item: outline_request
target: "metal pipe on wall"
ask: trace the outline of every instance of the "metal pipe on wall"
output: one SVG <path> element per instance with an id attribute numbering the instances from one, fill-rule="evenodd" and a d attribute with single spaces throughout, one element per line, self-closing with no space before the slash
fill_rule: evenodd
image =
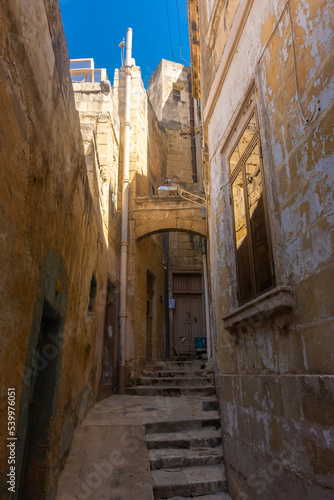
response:
<path id="1" fill-rule="evenodd" d="M 165 253 L 164 257 L 165 263 L 165 342 L 166 340 L 165 352 L 166 360 L 170 360 L 170 335 L 169 312 L 169 232 L 165 232 L 165 243 L 164 241 L 165 248 Z"/>
<path id="2" fill-rule="evenodd" d="M 192 159 L 192 177 L 193 183 L 197 183 L 197 169 L 196 148 L 195 129 L 194 106 L 194 99 L 192 95 L 191 84 L 191 73 L 188 74 L 189 94 L 189 102 L 190 124 L 191 149 Z"/>
<path id="3" fill-rule="evenodd" d="M 124 133 L 123 168 L 122 191 L 122 209 L 121 232 L 120 265 L 120 300 L 119 323 L 119 365 L 118 394 L 125 394 L 125 368 L 126 346 L 127 303 L 127 276 L 128 254 L 128 223 L 129 201 L 129 176 L 130 154 L 130 139 L 131 125 L 130 121 L 131 99 L 131 73 L 132 51 L 132 29 L 128 28 L 127 32 L 125 70 L 125 110 Z"/>
<path id="4" fill-rule="evenodd" d="M 208 276 L 207 263 L 206 239 L 203 239 L 203 247 L 202 245 L 203 250 L 202 254 L 203 262 L 203 270 L 204 288 L 205 310 L 206 329 L 207 351 L 208 362 L 212 355 L 211 340 L 210 317 L 209 298 Z"/>

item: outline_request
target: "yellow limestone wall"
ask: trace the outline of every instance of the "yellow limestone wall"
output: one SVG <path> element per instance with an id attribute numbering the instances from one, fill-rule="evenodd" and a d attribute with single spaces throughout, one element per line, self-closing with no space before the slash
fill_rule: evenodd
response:
<path id="1" fill-rule="evenodd" d="M 154 235 L 137 242 L 135 232 L 130 224 L 128 255 L 129 254 L 128 268 L 127 323 L 126 360 L 127 374 L 126 383 L 130 385 L 134 384 L 146 365 L 146 339 L 147 283 L 147 271 L 154 276 L 153 321 L 153 361 L 163 360 L 164 356 L 164 299 L 163 244 L 162 235 Z M 136 207 L 135 200 L 136 196 L 149 196 L 149 182 L 154 184 L 156 191 L 161 183 L 161 179 L 165 179 L 166 157 L 166 135 L 159 123 L 149 102 L 143 84 L 139 67 L 133 65 L 132 69 L 131 126 L 130 175 L 130 190 L 129 215 Z M 124 69 L 115 71 L 114 89 L 119 101 L 120 118 L 122 123 L 124 112 Z M 121 181 L 122 161 L 121 155 L 121 166 L 119 178 Z"/>
<path id="2" fill-rule="evenodd" d="M 7 434 L 7 386 L 16 389 L 16 422 L 18 431 L 16 471 L 17 488 L 28 417 L 29 391 L 32 371 L 47 369 L 49 356 L 56 356 L 59 361 L 56 384 L 50 449 L 47 456 L 50 467 L 47 483 L 38 494 L 40 498 L 53 498 L 58 473 L 70 445 L 74 427 L 79 423 L 94 400 L 100 378 L 101 369 L 106 280 L 110 246 L 101 208 L 92 195 L 88 178 L 79 120 L 74 101 L 66 42 L 63 32 L 58 2 L 37 0 L 28 5 L 21 1 L 2 3 L 0 9 L 0 108 L 0 153 L 1 157 L 0 182 L 0 195 L 1 309 L 1 437 L 1 444 L 5 446 Z M 47 344 L 39 367 L 30 367 L 29 363 L 36 351 L 44 297 L 51 301 L 62 318 L 61 342 Z M 8 472 L 7 455 L 4 451 L 0 459 L 1 479 L 0 498 L 7 498 L 6 476 Z M 88 315 L 91 282 L 93 271 L 96 277 L 97 291 L 94 315 Z M 93 182 L 96 175 L 92 169 L 91 175 Z"/>
<path id="3" fill-rule="evenodd" d="M 205 173 L 210 189 L 209 219 L 211 275 L 215 322 L 216 354 L 219 367 L 220 395 L 227 475 L 231 496 L 236 499 L 272 498 L 291 497 L 329 499 L 334 495 L 333 470 L 333 416 L 334 404 L 333 353 L 333 171 L 333 86 L 334 10 L 331 2 L 307 0 L 273 1 L 199 2 L 201 53 L 201 82 L 206 140 L 207 168 Z M 256 317 L 244 317 L 240 327 L 225 329 L 223 317 L 238 310 L 236 272 L 228 173 L 227 155 L 237 122 L 247 117 L 247 96 L 250 92 L 258 109 L 266 191 L 277 286 L 290 287 L 294 305 L 290 313 L 269 314 L 259 305 Z M 290 4 L 296 56 L 296 69 L 302 110 L 311 123 L 304 123 L 297 102 L 291 31 L 288 8 Z M 211 2 L 213 6 L 211 18 L 207 7 Z"/>
<path id="4" fill-rule="evenodd" d="M 189 192 L 197 193 L 202 190 L 201 179 L 200 148 L 200 140 L 199 135 L 194 135 L 197 150 L 195 154 L 197 165 L 197 174 L 198 182 L 193 183 L 192 152 L 192 146 L 190 130 L 190 110 L 191 88 L 189 79 L 190 69 L 184 65 L 163 59 L 150 78 L 148 85 L 148 94 L 155 112 L 166 132 L 168 152 L 166 170 L 166 178 L 170 179 L 173 185 L 177 185 Z M 173 298 L 173 272 L 202 271 L 202 255 L 200 237 L 194 234 L 174 231 L 169 233 L 169 296 Z M 190 211 L 182 211 L 177 208 L 175 212 L 171 205 L 168 217 L 169 220 L 175 218 L 180 219 L 179 225 L 184 226 L 184 220 L 191 221 Z M 171 352 L 173 355 L 174 317 L 174 311 L 170 310 L 170 324 Z M 197 223 L 191 224 L 191 229 L 198 233 L 199 226 L 207 226 L 204 220 L 198 220 L 198 207 L 192 205 L 196 210 Z M 197 101 L 193 99 L 195 126 L 198 115 Z M 173 88 L 179 89 L 182 93 L 181 99 L 176 99 L 173 93 Z"/>

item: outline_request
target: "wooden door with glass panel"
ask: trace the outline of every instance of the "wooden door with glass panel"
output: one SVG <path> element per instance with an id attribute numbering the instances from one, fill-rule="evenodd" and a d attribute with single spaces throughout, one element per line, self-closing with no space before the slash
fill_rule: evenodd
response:
<path id="1" fill-rule="evenodd" d="M 262 154 L 257 113 L 255 107 L 242 131 L 229 156 L 229 166 L 231 197 L 234 223 L 234 236 L 236 252 L 236 262 L 238 282 L 238 297 L 240 305 L 258 296 L 274 286 L 275 280 L 269 226 L 265 193 Z"/>

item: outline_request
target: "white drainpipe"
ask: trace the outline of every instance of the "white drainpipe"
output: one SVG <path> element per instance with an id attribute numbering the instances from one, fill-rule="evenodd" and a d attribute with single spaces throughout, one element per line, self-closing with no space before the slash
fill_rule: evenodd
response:
<path id="1" fill-rule="evenodd" d="M 120 262 L 120 300 L 119 323 L 119 366 L 118 389 L 119 394 L 124 394 L 125 390 L 125 368 L 126 346 L 127 303 L 127 276 L 128 254 L 128 235 L 129 189 L 129 175 L 130 153 L 130 137 L 131 125 L 130 121 L 131 99 L 131 72 L 132 50 L 132 29 L 128 28 L 127 32 L 125 70 L 126 71 L 125 82 L 125 111 L 124 134 L 123 168 L 122 191 L 122 208 Z"/>
<path id="2" fill-rule="evenodd" d="M 208 276 L 207 263 L 206 240 L 203 240 L 203 252 L 202 256 L 203 260 L 203 268 L 204 290 L 205 308 L 206 328 L 207 350 L 207 356 L 208 362 L 212 356 L 211 343 L 211 336 L 210 321 L 209 298 Z"/>

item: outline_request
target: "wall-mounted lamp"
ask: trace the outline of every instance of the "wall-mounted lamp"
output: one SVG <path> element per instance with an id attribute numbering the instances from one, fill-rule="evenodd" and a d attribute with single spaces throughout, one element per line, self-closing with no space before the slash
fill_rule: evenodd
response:
<path id="1" fill-rule="evenodd" d="M 166 197 L 175 194 L 188 201 L 202 207 L 206 207 L 206 198 L 187 191 L 176 185 L 166 185 L 158 187 L 158 195 L 161 197 Z"/>

